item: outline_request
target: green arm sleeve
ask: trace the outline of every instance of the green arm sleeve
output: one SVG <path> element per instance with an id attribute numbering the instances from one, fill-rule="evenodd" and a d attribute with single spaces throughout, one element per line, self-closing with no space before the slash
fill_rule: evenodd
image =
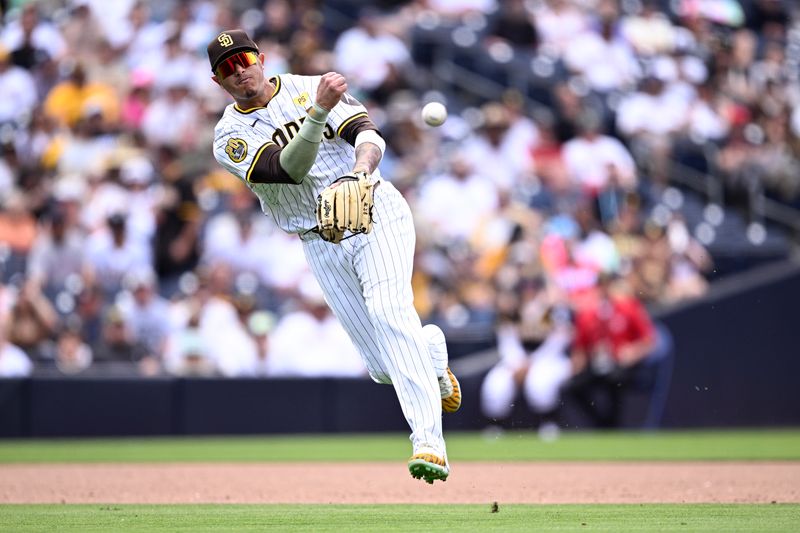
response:
<path id="1" fill-rule="evenodd" d="M 307 115 L 298 132 L 281 150 L 279 161 L 281 166 L 296 183 L 300 183 L 310 170 L 315 161 L 322 138 L 328 112 L 314 103 L 313 111 Z"/>

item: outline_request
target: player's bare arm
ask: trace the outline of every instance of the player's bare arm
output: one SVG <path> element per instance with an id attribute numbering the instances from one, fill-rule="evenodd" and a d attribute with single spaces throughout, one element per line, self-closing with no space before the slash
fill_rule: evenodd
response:
<path id="1" fill-rule="evenodd" d="M 382 156 L 381 150 L 377 145 L 370 142 L 365 142 L 356 146 L 355 155 L 356 160 L 353 168 L 353 172 L 364 172 L 371 175 L 377 168 Z"/>

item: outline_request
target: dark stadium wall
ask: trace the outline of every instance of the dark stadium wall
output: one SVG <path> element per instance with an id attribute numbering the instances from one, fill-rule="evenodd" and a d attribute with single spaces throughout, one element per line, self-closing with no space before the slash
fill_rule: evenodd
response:
<path id="1" fill-rule="evenodd" d="M 671 330 L 675 339 L 675 362 L 669 398 L 663 421 L 666 427 L 756 426 L 800 425 L 800 319 L 797 312 L 800 299 L 800 266 L 784 263 L 761 269 L 749 275 L 737 276 L 716 288 L 709 297 L 661 316 L 662 320 Z"/>

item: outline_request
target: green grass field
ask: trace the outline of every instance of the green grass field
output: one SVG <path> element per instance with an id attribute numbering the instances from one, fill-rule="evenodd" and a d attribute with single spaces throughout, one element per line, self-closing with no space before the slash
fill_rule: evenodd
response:
<path id="1" fill-rule="evenodd" d="M 259 531 L 502 531 L 583 532 L 587 531 L 630 532 L 667 531 L 698 532 L 800 532 L 800 505 L 781 504 L 769 505 L 735 504 L 727 505 L 502 505 L 494 514 L 487 505 L 27 505 L 0 505 L 0 531 L 40 532 L 145 531 L 150 532 Z M 91 462 L 340 461 L 360 460 L 395 461 L 408 455 L 410 445 L 403 434 L 334 436 L 203 438 L 14 440 L 0 441 L 0 476 L 3 463 Z M 447 438 L 452 461 L 527 461 L 750 460 L 800 460 L 800 430 L 772 430 L 768 431 L 722 431 L 639 433 L 567 433 L 554 443 L 544 443 L 529 432 L 510 432 L 488 438 L 481 434 L 452 432 Z"/>
<path id="2" fill-rule="evenodd" d="M 88 439 L 20 440 L 0 441 L 0 463 L 63 462 L 162 462 L 349 461 L 396 461 L 410 454 L 410 443 L 405 435 L 396 434 L 368 435 L 332 435 L 210 438 Z M 508 432 L 489 437 L 476 433 L 450 432 L 447 437 L 449 456 L 457 461 L 477 461 L 616 460 L 625 461 L 648 460 L 800 460 L 800 430 L 771 430 L 764 431 L 682 431 L 651 433 L 612 433 L 566 432 L 555 442 L 543 442 L 532 432 Z"/>
<path id="3" fill-rule="evenodd" d="M 692 532 L 797 532 L 800 515 L 797 505 L 548 505 L 544 506 L 522 505 L 501 506 L 497 513 L 491 513 L 489 506 L 467 505 L 440 506 L 404 505 L 342 505 L 336 506 L 314 505 L 132 505 L 110 506 L 84 505 L 19 505 L 3 507 L 0 511 L 0 530 L 19 532 L 49 531 L 70 532 L 118 531 L 167 532 L 212 532 L 224 531 L 247 532 L 267 531 L 360 532 L 450 532 L 454 531 L 553 532 Z"/>

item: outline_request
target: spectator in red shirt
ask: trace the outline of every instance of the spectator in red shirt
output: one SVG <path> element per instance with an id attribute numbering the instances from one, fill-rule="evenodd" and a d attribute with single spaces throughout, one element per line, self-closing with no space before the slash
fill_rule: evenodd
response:
<path id="1" fill-rule="evenodd" d="M 656 331 L 647 311 L 642 304 L 634 295 L 625 293 L 615 288 L 610 277 L 602 276 L 599 282 L 596 299 L 582 301 L 575 314 L 575 338 L 572 351 L 573 375 L 565 390 L 576 398 L 579 404 L 599 427 L 614 427 L 620 424 L 621 393 L 634 379 L 643 361 L 652 353 L 656 346 Z"/>

